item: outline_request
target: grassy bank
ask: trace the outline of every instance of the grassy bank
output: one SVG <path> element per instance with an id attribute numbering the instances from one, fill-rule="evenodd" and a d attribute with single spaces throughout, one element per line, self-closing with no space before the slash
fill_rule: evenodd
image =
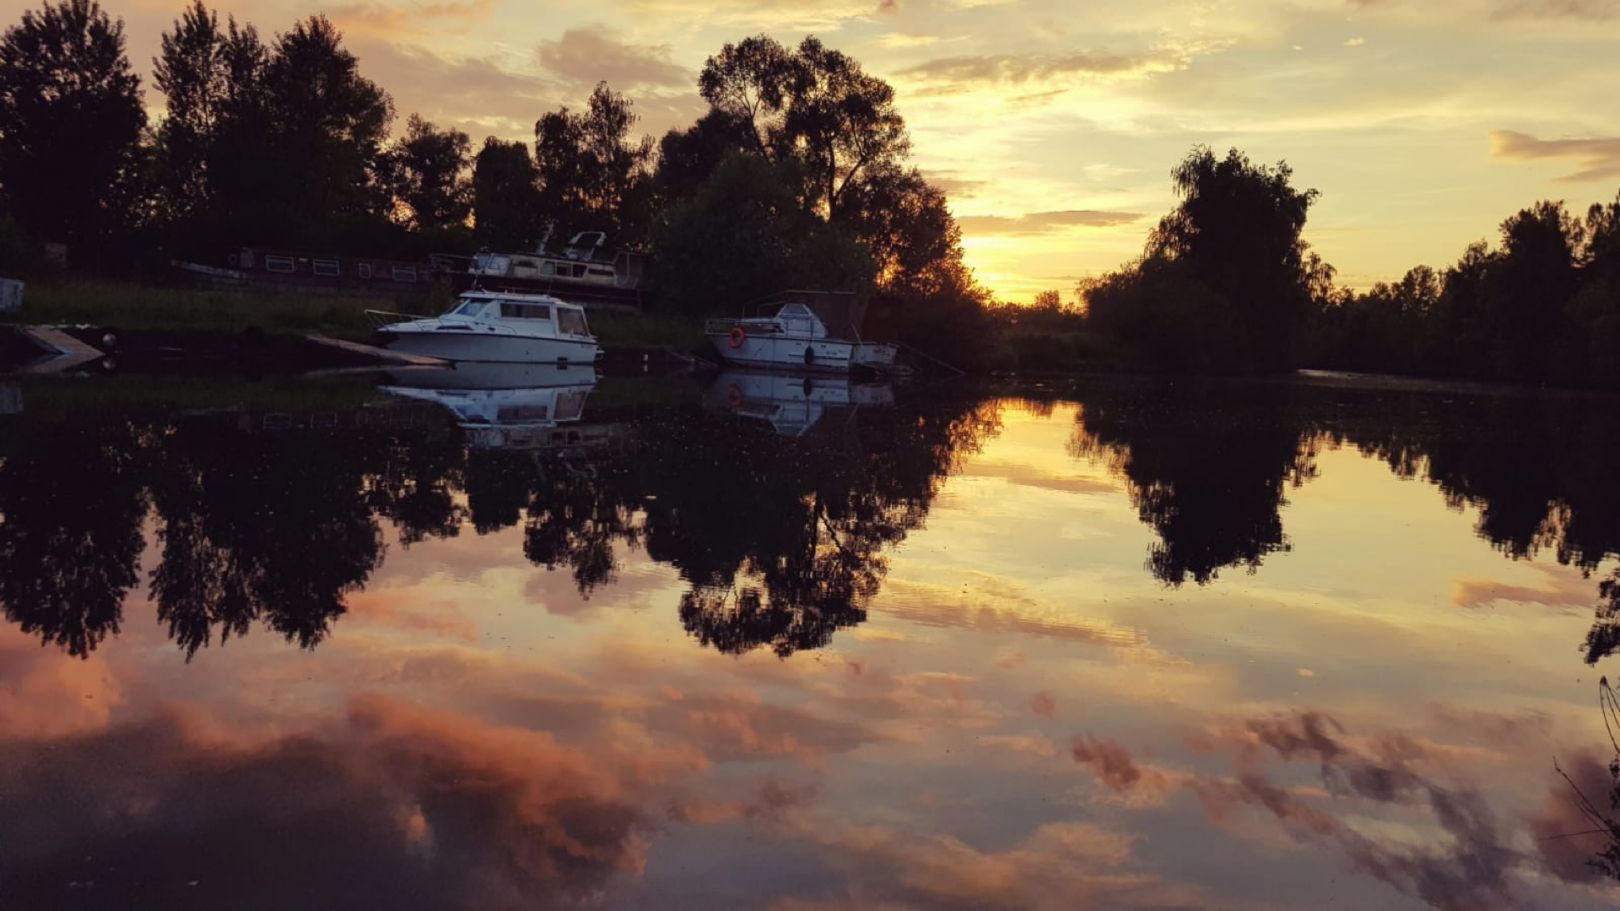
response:
<path id="1" fill-rule="evenodd" d="M 372 328 L 363 312 L 369 308 L 427 315 L 447 309 L 452 300 L 447 290 L 420 298 L 397 300 L 294 292 L 260 292 L 164 286 L 117 282 L 30 283 L 20 312 L 5 315 L 4 321 L 21 324 L 85 324 L 110 327 L 129 332 L 235 332 L 249 329 L 278 334 L 322 334 L 359 340 L 369 337 Z M 687 350 L 700 348 L 704 342 L 699 319 L 609 313 L 591 314 L 591 325 L 605 348 L 651 347 Z"/>
<path id="2" fill-rule="evenodd" d="M 609 349 L 624 348 L 669 348 L 681 351 L 696 351 L 707 347 L 700 318 L 601 312 L 590 314 L 589 322 L 602 347 Z"/>
<path id="3" fill-rule="evenodd" d="M 320 333 L 362 339 L 371 329 L 363 314 L 366 309 L 405 309 L 426 312 L 445 302 L 425 299 L 402 304 L 380 299 L 297 292 L 275 293 L 105 282 L 30 283 L 20 312 L 5 315 L 8 321 L 29 324 L 85 324 L 112 327 L 125 331 L 240 331 L 252 328 L 263 332 L 295 334 Z"/>

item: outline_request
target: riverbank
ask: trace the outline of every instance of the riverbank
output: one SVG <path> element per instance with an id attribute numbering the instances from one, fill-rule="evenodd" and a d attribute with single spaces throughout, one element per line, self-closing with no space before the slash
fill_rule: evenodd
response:
<path id="1" fill-rule="evenodd" d="M 26 325 L 82 325 L 129 334 L 257 333 L 264 335 L 323 335 L 355 341 L 368 340 L 373 328 L 365 313 L 368 308 L 429 316 L 449 308 L 451 296 L 447 290 L 394 300 L 315 293 L 246 291 L 118 282 L 30 283 L 21 310 L 3 316 L 6 323 Z M 693 319 L 603 312 L 590 314 L 591 327 L 604 348 L 667 349 L 690 352 L 702 351 L 704 343 L 700 321 Z"/>

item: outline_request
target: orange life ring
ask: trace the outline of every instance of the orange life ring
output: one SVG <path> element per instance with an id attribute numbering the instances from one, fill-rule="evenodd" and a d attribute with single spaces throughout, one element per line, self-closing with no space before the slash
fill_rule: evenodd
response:
<path id="1" fill-rule="evenodd" d="M 744 403 L 744 395 L 738 386 L 733 384 L 727 390 L 726 396 L 728 404 L 733 408 L 738 407 Z"/>
<path id="2" fill-rule="evenodd" d="M 742 346 L 746 338 L 746 334 L 744 330 L 741 326 L 735 326 L 730 330 L 728 346 L 733 349 L 737 349 Z"/>

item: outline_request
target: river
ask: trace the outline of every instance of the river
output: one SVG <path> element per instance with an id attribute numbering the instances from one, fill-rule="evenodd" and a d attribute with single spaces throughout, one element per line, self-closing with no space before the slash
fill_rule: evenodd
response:
<path id="1" fill-rule="evenodd" d="M 0 897 L 7 908 L 1005 908 L 1587 908 L 1620 901 L 1613 879 L 1591 863 L 1612 846 L 1580 811 L 1580 793 L 1606 813 L 1613 787 L 1602 678 L 1620 641 L 1620 408 L 1603 397 L 1339 381 L 1082 380 L 1046 385 L 881 385 L 749 375 L 602 380 L 575 374 L 443 378 L 430 371 L 372 379 L 193 381 L 111 378 L 10 385 L 0 403 Z"/>

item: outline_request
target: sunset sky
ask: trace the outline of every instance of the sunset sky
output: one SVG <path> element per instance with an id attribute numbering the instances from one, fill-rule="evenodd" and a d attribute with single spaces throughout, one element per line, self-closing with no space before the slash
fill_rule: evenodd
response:
<path id="1" fill-rule="evenodd" d="M 1151 0 L 1134 4 L 1082 4 L 1052 0 L 623 0 L 368 2 L 322 6 L 306 0 L 231 0 L 217 5 L 271 34 L 321 8 L 342 27 L 366 74 L 392 92 L 401 123 L 412 111 L 483 137 L 531 138 L 535 117 L 562 104 L 578 107 L 598 79 L 633 97 L 649 133 L 688 123 L 702 111 L 694 80 L 705 59 L 727 41 L 762 32 L 792 44 L 811 32 L 896 86 L 920 166 L 949 192 L 977 276 L 1005 299 L 1026 300 L 1043 288 L 1064 289 L 1134 257 L 1154 219 L 1173 204 L 1167 171 L 1194 144 L 1241 148 L 1260 160 L 1288 160 L 1300 185 L 1321 190 L 1306 236 L 1349 285 L 1363 287 L 1419 263 L 1452 263 L 1469 241 L 1492 237 L 1501 219 L 1538 198 L 1562 198 L 1577 208 L 1614 199 L 1620 184 L 1620 0 L 1296 0 Z M 126 20 L 131 56 L 144 73 L 181 0 L 107 0 L 108 11 Z M 6 0 L 13 21 L 24 4 Z"/>

